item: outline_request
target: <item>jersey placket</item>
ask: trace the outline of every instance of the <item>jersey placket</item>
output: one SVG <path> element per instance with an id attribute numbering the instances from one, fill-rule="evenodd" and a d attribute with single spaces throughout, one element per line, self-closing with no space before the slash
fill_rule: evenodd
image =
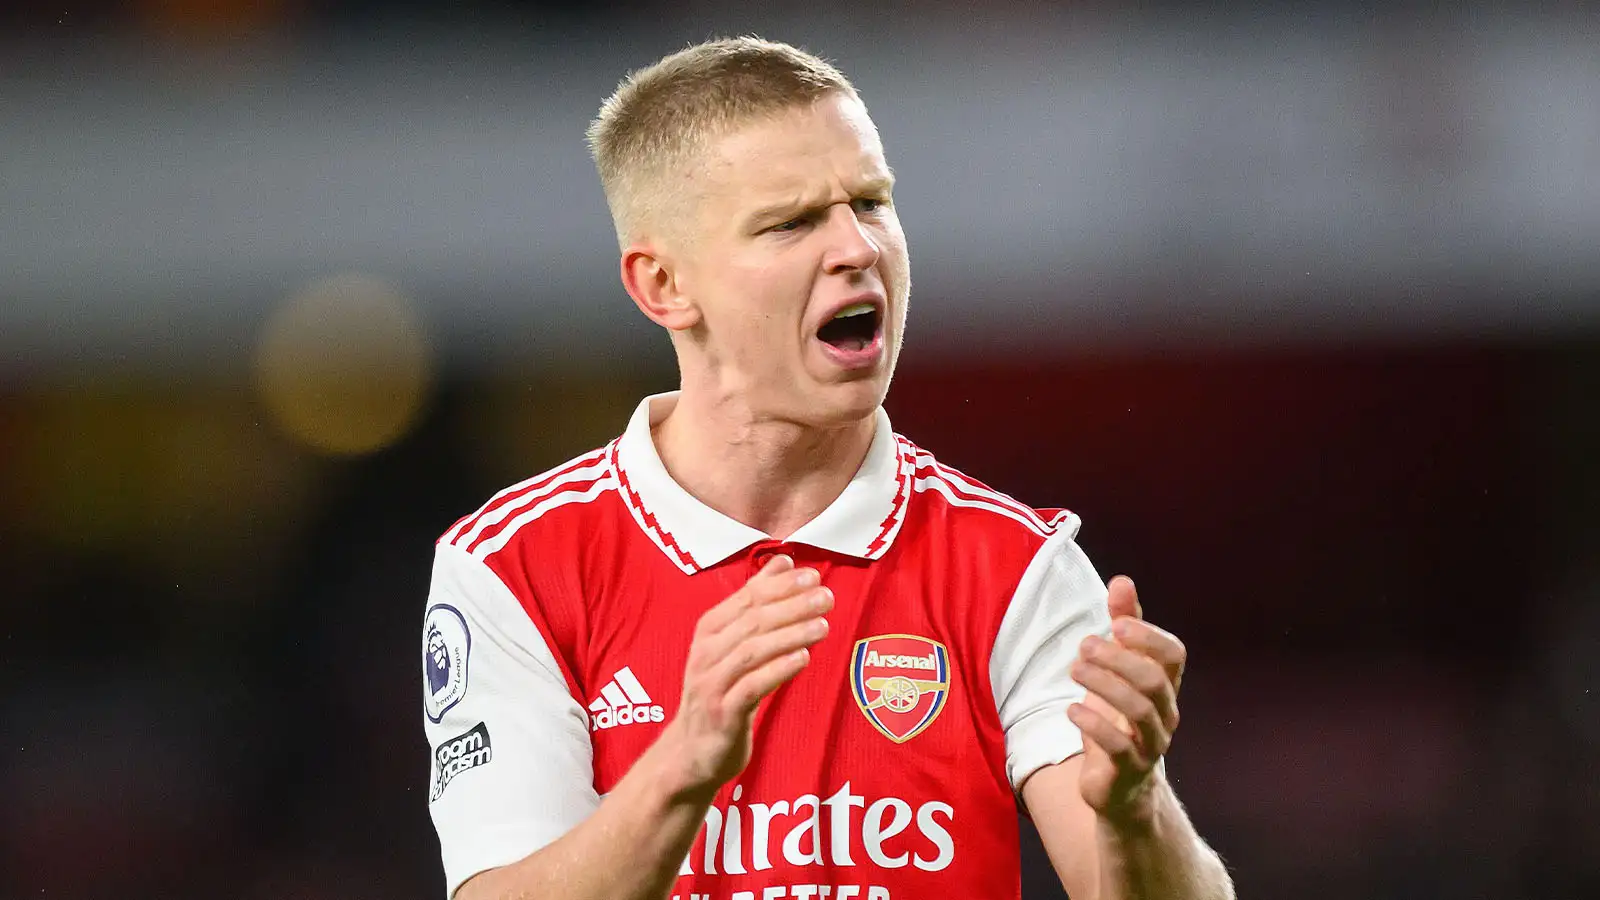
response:
<path id="1" fill-rule="evenodd" d="M 795 548 L 780 541 L 770 540 L 766 540 L 755 543 L 750 549 L 748 561 L 750 576 L 756 575 L 775 555 L 785 554 L 795 559 L 796 564 L 800 565 L 800 560 L 796 557 Z"/>

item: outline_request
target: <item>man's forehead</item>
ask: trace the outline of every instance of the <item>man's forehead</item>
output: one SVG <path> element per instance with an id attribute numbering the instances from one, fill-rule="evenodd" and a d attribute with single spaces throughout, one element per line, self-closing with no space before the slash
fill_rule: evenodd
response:
<path id="1" fill-rule="evenodd" d="M 741 192 L 780 193 L 807 190 L 821 173 L 867 185 L 890 180 L 891 175 L 876 128 L 859 102 L 840 97 L 837 103 L 822 102 L 813 107 L 798 107 L 734 129 L 711 143 L 704 172 L 712 183 L 706 186 L 728 188 Z"/>

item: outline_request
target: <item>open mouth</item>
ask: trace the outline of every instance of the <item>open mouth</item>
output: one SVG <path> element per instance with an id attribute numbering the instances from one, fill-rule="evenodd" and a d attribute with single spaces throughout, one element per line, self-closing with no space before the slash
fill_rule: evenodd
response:
<path id="1" fill-rule="evenodd" d="M 817 336 L 822 341 L 837 349 L 848 352 L 858 352 L 871 347 L 878 338 L 881 327 L 881 311 L 873 303 L 861 302 L 844 308 L 818 330 Z"/>

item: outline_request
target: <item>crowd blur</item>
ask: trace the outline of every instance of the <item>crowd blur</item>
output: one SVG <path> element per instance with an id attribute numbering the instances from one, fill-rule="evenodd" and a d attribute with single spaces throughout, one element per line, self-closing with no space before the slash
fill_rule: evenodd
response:
<path id="1" fill-rule="evenodd" d="M 901 2 L 766 14 L 725 4 L 318 2 L 307 0 L 28 2 L 0 19 L 0 525 L 0 898 L 424 898 L 443 891 L 426 799 L 429 760 L 421 729 L 419 628 L 435 537 L 496 490 L 614 437 L 641 395 L 675 386 L 671 352 L 617 287 L 605 208 L 580 140 L 587 117 L 622 73 L 704 36 L 755 31 L 830 55 L 857 79 L 884 132 L 917 278 L 906 350 L 887 406 L 897 430 L 1001 491 L 1083 516 L 1081 541 L 1104 575 L 1132 574 L 1150 619 L 1185 638 L 1191 658 L 1170 772 L 1197 825 L 1229 862 L 1243 898 L 1600 897 L 1600 335 L 1600 71 L 1581 4 L 1549 14 L 1485 6 L 1442 15 L 1337 3 L 1147 9 L 1111 4 Z M 1061 897 L 1035 840 L 1029 839 L 1023 896 Z"/>

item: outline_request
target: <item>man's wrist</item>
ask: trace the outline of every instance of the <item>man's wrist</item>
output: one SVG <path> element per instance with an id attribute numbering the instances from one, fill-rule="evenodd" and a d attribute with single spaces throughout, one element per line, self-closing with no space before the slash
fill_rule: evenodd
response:
<path id="1" fill-rule="evenodd" d="M 1097 822 L 1100 874 L 1099 887 L 1101 900 L 1124 900 L 1128 898 L 1184 898 L 1188 900 L 1233 900 L 1231 881 L 1217 854 L 1199 837 L 1170 784 L 1157 772 L 1145 797 L 1116 816 L 1099 815 Z"/>
<path id="2" fill-rule="evenodd" d="M 679 731 L 669 725 L 639 759 L 635 765 L 664 810 L 676 806 L 695 808 L 697 816 L 704 816 L 704 810 L 713 802 L 720 785 L 708 780 L 703 772 L 697 771 L 693 762 L 695 756 L 683 746 Z"/>
<path id="3" fill-rule="evenodd" d="M 1120 840 L 1143 840 L 1157 836 L 1161 829 L 1162 823 L 1176 803 L 1175 795 L 1159 771 L 1150 773 L 1149 778 L 1137 793 L 1117 808 L 1099 811 L 1098 818 L 1101 830 Z"/>

